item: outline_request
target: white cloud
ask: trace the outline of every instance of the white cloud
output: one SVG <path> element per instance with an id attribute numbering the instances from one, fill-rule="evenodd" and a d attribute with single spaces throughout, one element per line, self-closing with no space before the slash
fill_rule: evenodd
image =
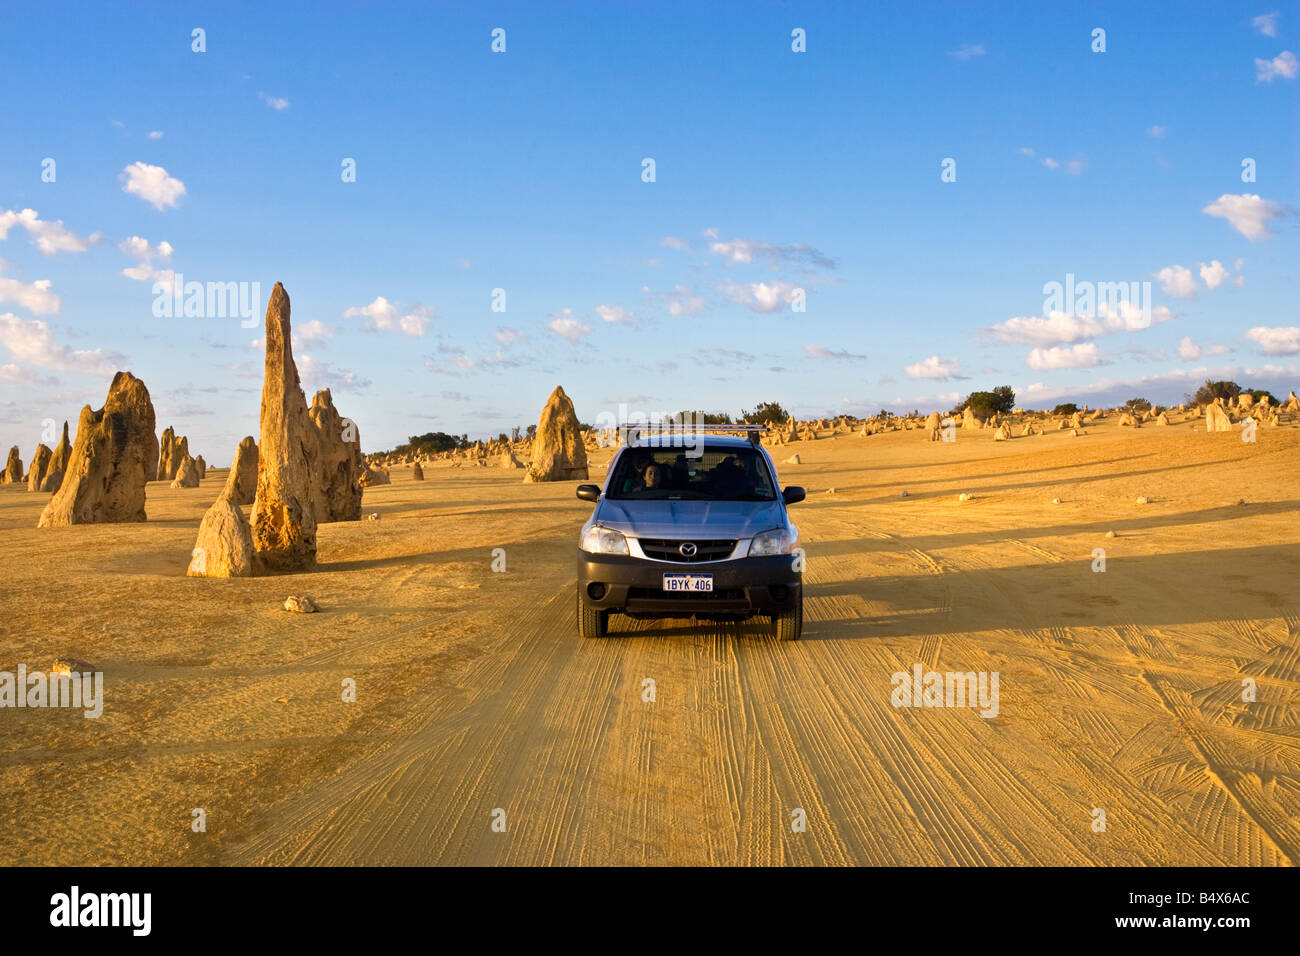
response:
<path id="1" fill-rule="evenodd" d="M 368 387 L 372 383 L 350 371 L 332 366 L 329 362 L 319 360 L 309 354 L 295 355 L 295 363 L 299 371 L 304 387 L 304 391 L 309 394 L 324 388 L 329 388 L 332 392 L 359 391 Z"/>
<path id="2" fill-rule="evenodd" d="M 1257 16 L 1252 19 L 1252 27 L 1259 33 L 1264 36 L 1275 38 L 1278 36 L 1278 27 L 1277 23 L 1279 16 L 1278 12 L 1271 13 Z"/>
<path id="3" fill-rule="evenodd" d="M 1294 54 L 1289 51 L 1284 51 L 1270 61 L 1255 57 L 1254 63 L 1256 72 L 1257 82 L 1271 82 L 1276 78 L 1293 79 L 1300 73 L 1300 64 Z"/>
<path id="4" fill-rule="evenodd" d="M 1150 307 L 1149 313 L 1132 301 L 1122 300 L 1113 306 L 1108 302 L 1103 302 L 1099 310 L 1107 332 L 1113 333 L 1123 331 L 1137 331 L 1172 320 L 1177 315 L 1165 306 Z"/>
<path id="5" fill-rule="evenodd" d="M 164 137 L 164 133 L 159 130 L 153 130 L 148 133 L 148 138 L 151 140 L 160 140 Z"/>
<path id="6" fill-rule="evenodd" d="M 660 240 L 660 246 L 680 251 L 685 251 L 691 249 L 690 245 L 687 241 L 673 236 L 666 236 Z"/>
<path id="7" fill-rule="evenodd" d="M 674 317 L 696 314 L 707 307 L 706 301 L 687 286 L 679 284 L 671 291 L 652 292 L 648 286 L 642 286 L 642 292 L 663 300 L 666 304 L 669 314 Z"/>
<path id="8" fill-rule="evenodd" d="M 367 320 L 364 326 L 365 330 L 390 329 L 396 325 L 397 311 L 396 307 L 383 296 L 377 296 L 375 300 L 363 307 L 351 307 L 343 312 L 343 318 L 363 318 Z"/>
<path id="9" fill-rule="evenodd" d="M 691 289 L 678 283 L 674 289 L 673 293 L 668 294 L 668 307 L 670 315 L 676 317 L 693 314 L 703 310 L 706 306 L 705 300 L 694 293 Z"/>
<path id="10" fill-rule="evenodd" d="M 773 270 L 789 264 L 806 264 L 818 268 L 830 270 L 835 268 L 835 262 L 815 248 L 804 244 L 780 246 L 758 240 L 741 238 L 728 241 L 715 241 L 708 246 L 710 254 L 724 258 L 730 264 L 752 264 L 756 259 L 764 262 Z"/>
<path id="11" fill-rule="evenodd" d="M 174 250 L 168 241 L 161 241 L 155 247 L 142 237 L 133 236 L 119 243 L 118 249 L 125 254 L 137 259 L 137 265 L 123 269 L 121 274 L 133 280 L 160 283 L 170 289 L 174 288 L 175 275 L 173 270 L 157 268 L 154 264 L 155 259 L 170 259 Z"/>
<path id="12" fill-rule="evenodd" d="M 823 346 L 805 344 L 803 347 L 806 354 L 810 357 L 818 359 L 845 360 L 855 360 L 866 359 L 865 355 L 854 354 L 844 350 L 835 351 Z"/>
<path id="13" fill-rule="evenodd" d="M 755 356 L 740 350 L 716 347 L 694 350 L 689 357 L 698 364 L 705 364 L 725 368 L 734 368 L 751 364 L 755 361 Z"/>
<path id="14" fill-rule="evenodd" d="M 1213 290 L 1228 277 L 1229 271 L 1217 260 L 1212 260 L 1209 265 L 1203 262 L 1199 266 L 1199 274 L 1209 290 Z"/>
<path id="15" fill-rule="evenodd" d="M 1150 308 L 1149 314 L 1133 301 L 1121 300 L 1113 305 L 1106 300 L 1101 303 L 1097 316 L 1068 314 L 1054 309 L 1046 316 L 1030 316 L 1014 317 L 996 325 L 982 330 L 1000 344 L 1027 344 L 1041 349 L 1078 342 L 1122 331 L 1136 331 L 1170 320 L 1176 316 L 1169 308 L 1160 306 Z"/>
<path id="16" fill-rule="evenodd" d="M 1252 241 L 1275 234 L 1269 224 L 1270 220 L 1283 216 L 1283 209 L 1279 204 L 1263 199 L 1257 194 L 1223 194 L 1216 200 L 1204 207 L 1202 212 L 1212 216 L 1226 219 L 1233 228 Z"/>
<path id="17" fill-rule="evenodd" d="M 1192 362 L 1204 357 L 1221 355 L 1229 353 L 1231 349 L 1224 345 L 1213 344 L 1199 345 L 1190 338 L 1185 336 L 1181 339 L 1177 349 L 1177 355 L 1182 362 Z"/>
<path id="18" fill-rule="evenodd" d="M 1198 289 L 1193 273 L 1187 268 L 1180 265 L 1172 265 L 1164 268 L 1154 274 L 1155 278 L 1161 283 L 1162 291 L 1169 296 L 1182 299 L 1192 299 L 1196 297 Z"/>
<path id="19" fill-rule="evenodd" d="M 292 346 L 295 352 L 308 350 L 326 343 L 334 336 L 338 328 L 326 325 L 318 319 L 294 324 L 292 328 Z"/>
<path id="20" fill-rule="evenodd" d="M 507 326 L 501 326 L 493 333 L 493 337 L 500 345 L 509 346 L 526 339 L 526 334 L 520 330 Z"/>
<path id="21" fill-rule="evenodd" d="M 150 261 L 154 258 L 170 258 L 175 250 L 166 240 L 160 242 L 155 246 L 151 245 L 148 240 L 138 236 L 133 236 L 119 243 L 119 248 L 123 253 L 143 261 Z"/>
<path id="22" fill-rule="evenodd" d="M 1027 359 L 1028 366 L 1037 371 L 1093 367 L 1100 364 L 1097 344 L 1089 342 L 1066 347 L 1036 348 L 1031 351 Z"/>
<path id="23" fill-rule="evenodd" d="M 1167 131 L 1167 127 L 1156 124 L 1148 128 L 1147 129 L 1147 134 L 1151 137 L 1157 139 L 1161 139 L 1165 138 Z"/>
<path id="24" fill-rule="evenodd" d="M 972 58 L 985 55 L 986 51 L 983 44 L 963 44 L 955 50 L 948 53 L 948 55 L 962 61 L 968 60 Z"/>
<path id="25" fill-rule="evenodd" d="M 399 320 L 400 329 L 402 333 L 410 337 L 423 337 L 428 330 L 429 322 L 435 313 L 435 309 L 418 307 L 402 315 Z"/>
<path id="26" fill-rule="evenodd" d="M 1103 327 L 1092 317 L 1071 315 L 1060 311 L 1052 311 L 1047 317 L 1039 316 L 1014 317 L 986 330 L 998 341 L 1004 344 L 1027 344 L 1037 346 L 1049 346 L 1069 343 L 1098 336 L 1104 333 Z"/>
<path id="27" fill-rule="evenodd" d="M 625 324 L 633 322 L 636 318 L 635 314 L 624 310 L 621 306 L 597 305 L 594 310 L 599 317 L 608 324 Z"/>
<path id="28" fill-rule="evenodd" d="M 467 355 L 462 347 L 454 343 L 443 341 L 438 344 L 438 352 L 452 356 L 452 361 L 456 367 L 462 370 L 469 370 L 475 367 L 475 361 Z M 439 368 L 431 359 L 426 361 L 426 366 L 431 371 L 446 374 L 448 370 L 444 368 Z"/>
<path id="29" fill-rule="evenodd" d="M 566 308 L 553 316 L 546 326 L 549 330 L 572 344 L 576 344 L 580 339 L 591 331 L 590 327 L 576 318 L 573 314 L 571 309 Z"/>
<path id="30" fill-rule="evenodd" d="M 136 162 L 125 167 L 119 178 L 126 180 L 122 191 L 135 195 L 154 206 L 158 211 L 176 206 L 179 199 L 186 194 L 186 188 L 182 181 L 169 175 L 165 168 L 140 162 Z"/>
<path id="31" fill-rule="evenodd" d="M 1045 156 L 1040 160 L 1043 166 L 1052 170 L 1064 169 L 1069 175 L 1081 175 L 1087 167 L 1087 159 L 1081 156 L 1063 162 L 1051 156 Z M 1017 150 L 1020 154 L 1032 159 L 1037 158 L 1037 152 L 1032 147 L 1021 147 Z"/>
<path id="32" fill-rule="evenodd" d="M 483 356 L 481 360 L 481 365 L 485 368 L 513 368 L 522 366 L 527 364 L 526 360 L 508 355 L 497 349 L 493 354 Z"/>
<path id="33" fill-rule="evenodd" d="M 53 222 L 39 220 L 39 215 L 34 209 L 26 208 L 19 212 L 9 211 L 0 212 L 0 240 L 6 239 L 9 229 L 15 225 L 20 225 L 26 230 L 31 238 L 31 242 L 43 255 L 50 256 L 58 252 L 82 252 L 99 240 L 101 235 L 98 231 L 85 238 L 80 238 L 67 228 L 61 220 Z"/>
<path id="34" fill-rule="evenodd" d="M 42 376 L 32 369 L 24 368 L 15 364 L 0 365 L 0 383 L 11 386 L 50 386 L 58 384 L 58 379 L 52 376 Z"/>
<path id="35" fill-rule="evenodd" d="M 0 314 L 0 343 L 10 351 L 15 359 L 37 367 L 89 373 L 108 373 L 114 371 L 126 362 L 120 354 L 96 350 L 75 350 L 57 343 L 49 326 L 41 320 L 23 320 L 11 313 Z"/>
<path id="36" fill-rule="evenodd" d="M 428 329 L 430 320 L 436 316 L 436 309 L 432 307 L 424 307 L 417 303 L 403 311 L 383 296 L 377 296 L 375 300 L 363 307 L 350 307 L 342 313 L 344 318 L 364 318 L 362 329 L 367 332 L 388 331 L 397 330 L 410 337 L 416 338 L 424 336 Z"/>
<path id="37" fill-rule="evenodd" d="M 915 379 L 950 379 L 961 378 L 961 365 L 959 360 L 954 358 L 947 359 L 934 355 L 918 363 L 904 367 L 904 371 L 908 377 Z"/>
<path id="38" fill-rule="evenodd" d="M 1300 327 L 1272 327 L 1256 326 L 1245 332 L 1246 337 L 1257 344 L 1263 353 L 1269 355 L 1281 355 L 1300 354 Z"/>
<path id="39" fill-rule="evenodd" d="M 259 91 L 258 96 L 267 106 L 277 111 L 282 111 L 286 109 L 291 105 L 287 98 L 273 96 Z"/>
<path id="40" fill-rule="evenodd" d="M 59 297 L 50 290 L 52 283 L 50 279 L 38 280 L 32 283 L 24 283 L 16 279 L 0 276 L 0 302 L 11 301 L 16 302 L 36 316 L 57 313 L 62 305 Z"/>
<path id="41" fill-rule="evenodd" d="M 746 305 L 753 311 L 763 313 L 771 313 L 783 310 L 785 306 L 791 303 L 799 287 L 791 283 L 778 280 L 769 283 L 727 283 L 719 289 L 733 302 Z"/>

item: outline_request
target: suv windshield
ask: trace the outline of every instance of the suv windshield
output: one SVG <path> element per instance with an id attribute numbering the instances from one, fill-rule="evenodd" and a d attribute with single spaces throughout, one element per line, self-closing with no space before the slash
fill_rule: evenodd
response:
<path id="1" fill-rule="evenodd" d="M 607 486 L 606 497 L 611 499 L 767 501 L 775 500 L 773 481 L 762 455 L 753 447 L 731 447 L 706 449 L 700 454 L 689 458 L 681 448 L 634 448 L 623 451 Z"/>

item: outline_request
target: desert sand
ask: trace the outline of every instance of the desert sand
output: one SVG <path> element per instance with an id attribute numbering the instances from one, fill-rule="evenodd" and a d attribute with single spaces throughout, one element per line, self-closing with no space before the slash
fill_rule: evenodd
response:
<path id="1" fill-rule="evenodd" d="M 363 521 L 320 524 L 313 573 L 224 580 L 185 576 L 199 522 L 226 482 L 227 469 L 209 469 L 198 491 L 147 484 L 148 522 L 36 529 L 48 495 L 0 486 L 0 669 L 48 667 L 57 656 L 84 660 L 106 675 L 104 714 L 25 709 L 0 711 L 0 862 L 7 864 L 1292 864 L 1300 862 L 1300 494 L 1300 427 L 1261 429 L 1255 443 L 1190 427 L 1123 429 L 1111 417 L 1074 438 L 1068 430 L 995 442 L 991 428 L 935 443 L 921 430 L 796 441 L 776 452 L 782 483 L 806 486 L 809 500 L 791 507 L 807 552 L 804 640 L 780 645 L 763 624 L 615 623 L 609 640 L 581 641 L 572 618 L 577 531 L 590 512 L 570 481 L 524 485 L 517 471 L 425 464 L 422 482 L 404 465 L 364 491 Z M 924 668 L 1000 673 L 1000 713 L 987 720 L 971 709 L 895 709 L 890 674 Z M 310 594 L 319 613 L 287 614 L 285 597 Z M 609 451 L 593 455 L 591 480 L 602 480 Z M 1258 701 L 1242 702 L 1242 679 L 1256 680 Z M 806 811 L 807 832 L 791 832 L 792 809 Z M 191 831 L 192 809 L 205 809 L 207 832 Z M 343 679 L 356 680 L 356 703 L 342 702 Z M 1106 572 L 1093 572 L 1093 549 L 1106 549 Z M 494 548 L 505 548 L 506 571 L 493 572 Z M 644 678 L 655 680 L 656 702 L 642 700 Z M 505 809 L 506 833 L 492 830 L 495 809 Z M 1094 808 L 1105 809 L 1106 831 L 1094 832 Z"/>

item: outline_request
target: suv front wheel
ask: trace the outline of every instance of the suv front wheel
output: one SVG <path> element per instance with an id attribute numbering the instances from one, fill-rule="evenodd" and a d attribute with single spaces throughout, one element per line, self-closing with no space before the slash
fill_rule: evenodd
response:
<path id="1" fill-rule="evenodd" d="M 581 593 L 578 593 L 576 614 L 580 635 L 584 638 L 602 638 L 608 636 L 608 625 L 609 611 L 597 609 L 588 607 L 583 600 Z"/>
<path id="2" fill-rule="evenodd" d="M 774 613 L 772 619 L 774 636 L 780 641 L 795 641 L 801 637 L 803 618 L 802 608 L 803 602 L 801 587 L 797 592 L 792 608 L 786 611 Z"/>

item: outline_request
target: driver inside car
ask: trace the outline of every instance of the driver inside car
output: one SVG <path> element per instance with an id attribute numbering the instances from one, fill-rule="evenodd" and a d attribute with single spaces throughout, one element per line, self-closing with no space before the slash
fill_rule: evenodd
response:
<path id="1" fill-rule="evenodd" d="M 645 470 L 643 476 L 645 490 L 663 489 L 667 483 L 667 469 L 662 465 L 655 463 L 650 463 Z"/>

